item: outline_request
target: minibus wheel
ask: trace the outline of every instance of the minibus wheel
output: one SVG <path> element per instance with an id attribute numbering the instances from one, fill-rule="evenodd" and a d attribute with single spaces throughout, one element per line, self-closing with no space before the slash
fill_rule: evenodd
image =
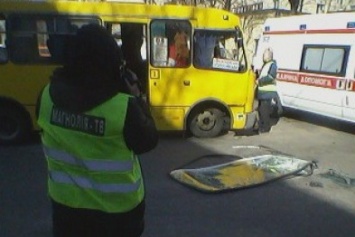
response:
<path id="1" fill-rule="evenodd" d="M 0 108 L 0 144 L 16 144 L 24 141 L 28 136 L 30 132 L 30 124 L 28 120 L 28 115 L 20 110 L 16 107 L 5 106 Z"/>
<path id="2" fill-rule="evenodd" d="M 188 124 L 190 132 L 191 132 L 193 136 L 202 138 L 215 137 L 221 134 L 224 129 L 224 114 L 220 109 L 216 108 L 201 108 L 192 112 L 191 117 Z"/>

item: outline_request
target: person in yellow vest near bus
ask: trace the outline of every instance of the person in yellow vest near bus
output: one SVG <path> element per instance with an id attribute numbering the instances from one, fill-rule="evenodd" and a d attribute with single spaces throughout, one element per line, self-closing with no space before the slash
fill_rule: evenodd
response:
<path id="1" fill-rule="evenodd" d="M 54 237 L 74 237 L 96 236 L 104 237 L 113 236 L 136 237 L 141 236 L 144 229 L 145 191 L 141 167 L 137 155 L 150 151 L 158 144 L 158 133 L 153 119 L 143 99 L 130 95 L 122 77 L 122 61 L 120 49 L 111 35 L 105 28 L 97 25 L 87 25 L 80 28 L 69 44 L 63 67 L 55 70 L 48 85 L 44 89 L 39 99 L 38 110 L 38 123 L 42 130 L 41 135 L 44 153 L 48 164 L 48 190 L 52 203 L 53 231 Z"/>
<path id="2" fill-rule="evenodd" d="M 264 63 L 259 73 L 257 81 L 258 88 L 257 91 L 257 98 L 259 101 L 259 106 L 258 110 L 259 114 L 259 133 L 263 133 L 271 131 L 271 123 L 272 103 L 276 103 L 280 105 L 279 99 L 276 88 L 277 63 L 273 58 L 273 52 L 271 48 L 267 48 L 263 54 L 263 61 Z"/>

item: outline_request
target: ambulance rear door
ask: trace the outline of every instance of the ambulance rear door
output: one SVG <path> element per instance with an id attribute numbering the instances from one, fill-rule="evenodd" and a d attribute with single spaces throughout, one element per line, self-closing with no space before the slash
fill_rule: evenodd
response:
<path id="1" fill-rule="evenodd" d="M 347 82 L 346 87 L 346 91 L 344 97 L 343 118 L 344 117 L 345 120 L 349 120 L 353 122 L 355 122 L 355 82 L 354 78 L 352 79 L 348 79 Z"/>
<path id="2" fill-rule="evenodd" d="M 355 45 L 352 45 L 348 62 L 346 78 L 346 82 L 344 90 L 343 105 L 343 118 L 346 120 L 350 121 L 355 122 Z M 355 39 L 355 35 L 354 33 L 354 37 Z"/>

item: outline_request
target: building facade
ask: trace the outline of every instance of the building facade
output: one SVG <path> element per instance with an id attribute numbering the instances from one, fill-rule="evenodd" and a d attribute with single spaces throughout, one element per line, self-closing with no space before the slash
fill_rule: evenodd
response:
<path id="1" fill-rule="evenodd" d="M 297 10 L 299 12 L 309 14 L 325 13 L 329 12 L 350 11 L 355 11 L 355 0 L 300 0 Z M 234 2 L 232 10 L 236 12 L 247 12 L 251 10 L 253 11 L 262 9 L 263 10 L 277 9 L 282 10 L 291 10 L 291 6 L 288 0 L 267 0 L 263 1 L 259 0 L 238 0 Z"/>

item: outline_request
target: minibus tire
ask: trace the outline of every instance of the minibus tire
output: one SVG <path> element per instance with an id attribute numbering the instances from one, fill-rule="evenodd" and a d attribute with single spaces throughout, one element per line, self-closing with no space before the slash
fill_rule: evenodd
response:
<path id="1" fill-rule="evenodd" d="M 194 111 L 192 115 L 188 125 L 190 131 L 193 136 L 201 138 L 208 138 L 215 137 L 219 135 L 223 132 L 225 126 L 224 125 L 224 114 L 220 109 L 214 108 L 207 108 L 205 109 L 201 109 Z"/>
<path id="2" fill-rule="evenodd" d="M 0 144 L 18 144 L 26 140 L 29 136 L 31 128 L 29 120 L 29 116 L 17 107 L 3 106 L 5 107 L 0 107 Z"/>

